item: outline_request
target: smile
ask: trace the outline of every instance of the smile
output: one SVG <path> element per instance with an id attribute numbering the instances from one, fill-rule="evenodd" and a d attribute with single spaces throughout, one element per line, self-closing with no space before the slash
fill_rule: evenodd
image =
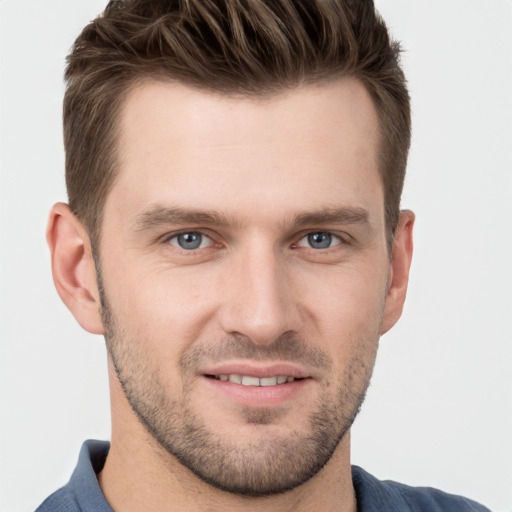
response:
<path id="1" fill-rule="evenodd" d="M 263 387 L 281 385 L 287 383 L 293 382 L 297 379 L 292 376 L 271 376 L 258 378 L 258 377 L 236 374 L 222 374 L 210 376 L 209 377 L 217 380 L 239 384 L 246 386 L 259 386 Z"/>
<path id="2" fill-rule="evenodd" d="M 204 370 L 200 373 L 202 377 L 201 381 L 211 393 L 208 399 L 214 402 L 220 398 L 223 408 L 227 403 L 236 404 L 244 409 L 253 409 L 279 407 L 301 397 L 305 396 L 314 389 L 314 379 L 307 370 L 299 368 L 297 365 L 285 363 L 258 364 L 243 362 L 227 362 Z"/>

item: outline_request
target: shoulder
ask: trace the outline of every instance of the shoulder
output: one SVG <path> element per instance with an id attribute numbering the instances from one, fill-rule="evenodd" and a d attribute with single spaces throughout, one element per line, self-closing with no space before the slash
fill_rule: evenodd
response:
<path id="1" fill-rule="evenodd" d="M 102 470 L 109 450 L 109 443 L 95 440 L 88 440 L 82 446 L 76 467 L 68 483 L 51 495 L 37 508 L 36 512 L 81 512 L 87 510 L 93 510 L 97 512 L 113 512 L 108 504 L 99 485 L 96 475 Z"/>
<path id="2" fill-rule="evenodd" d="M 52 494 L 37 508 L 35 512 L 81 512 L 81 508 L 79 506 L 74 493 L 67 485 Z"/>
<path id="3" fill-rule="evenodd" d="M 437 489 L 426 487 L 413 487 L 393 481 L 381 481 L 357 466 L 352 466 L 352 475 L 358 501 L 361 512 L 384 512 L 388 510 L 395 512 L 405 511 L 418 512 L 490 512 L 488 508 L 474 501 L 464 497 L 446 493 Z"/>

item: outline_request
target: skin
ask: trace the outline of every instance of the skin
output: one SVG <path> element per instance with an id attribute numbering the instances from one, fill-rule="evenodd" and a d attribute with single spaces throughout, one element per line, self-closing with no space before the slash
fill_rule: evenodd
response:
<path id="1" fill-rule="evenodd" d="M 121 112 L 120 173 L 106 201 L 99 254 L 103 292 L 98 289 L 98 280 L 87 232 L 64 204 L 55 205 L 50 216 L 48 234 L 55 284 L 62 298 L 85 330 L 107 336 L 112 410 L 112 447 L 98 481 L 114 510 L 175 510 L 356 511 L 356 505 L 350 473 L 350 426 L 370 379 L 380 335 L 390 329 L 400 316 L 405 298 L 412 251 L 413 213 L 402 212 L 390 259 L 386 246 L 383 191 L 378 169 L 378 118 L 368 93 L 357 80 L 345 79 L 315 87 L 303 87 L 264 99 L 228 98 L 196 91 L 177 84 L 148 82 L 130 93 Z M 228 456 L 222 465 L 243 471 L 240 453 L 249 453 L 255 470 L 276 469 L 274 480 L 291 472 L 288 462 L 312 434 L 312 420 L 324 404 L 328 404 L 332 449 L 314 475 L 286 484 L 294 489 L 255 498 L 216 488 L 180 462 L 158 435 L 170 420 L 179 427 L 169 438 L 178 439 L 193 416 Z M 246 373 L 284 364 L 306 377 L 289 395 L 272 400 L 259 388 L 241 400 L 231 386 L 227 391 L 205 374 L 223 366 L 246 365 Z M 202 246 L 192 251 L 180 248 L 176 235 L 183 232 L 204 234 Z M 156 400 L 162 417 L 151 434 L 135 413 L 146 414 Z M 310 233 L 330 233 L 330 248 L 311 247 Z"/>

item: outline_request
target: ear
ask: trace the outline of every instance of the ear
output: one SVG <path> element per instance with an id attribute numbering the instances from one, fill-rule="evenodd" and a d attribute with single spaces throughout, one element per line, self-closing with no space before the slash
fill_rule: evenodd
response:
<path id="1" fill-rule="evenodd" d="M 383 334 L 392 328 L 401 316 L 406 295 L 409 277 L 409 273 L 413 251 L 413 229 L 415 218 L 414 212 L 407 210 L 403 210 L 400 214 L 399 224 L 396 230 L 394 242 L 392 248 L 392 258 L 390 267 L 383 319 L 381 330 L 381 334 Z"/>
<path id="2" fill-rule="evenodd" d="M 82 327 L 93 334 L 103 334 L 103 326 L 101 318 L 101 309 L 96 277 L 96 271 L 92 255 L 90 239 L 84 226 L 70 210 L 69 206 L 63 203 L 57 203 L 51 208 L 46 235 L 51 254 L 52 272 L 55 286 L 60 297 Z"/>

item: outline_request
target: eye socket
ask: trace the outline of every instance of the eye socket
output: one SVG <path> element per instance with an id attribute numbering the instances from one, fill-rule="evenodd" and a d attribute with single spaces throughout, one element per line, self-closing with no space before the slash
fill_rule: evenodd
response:
<path id="1" fill-rule="evenodd" d="M 301 247 L 307 247 L 319 250 L 323 249 L 327 249 L 342 243 L 342 239 L 334 234 L 327 232 L 312 232 L 305 236 L 299 241 L 297 245 Z"/>
<path id="2" fill-rule="evenodd" d="M 183 232 L 175 235 L 168 239 L 168 243 L 177 247 L 184 250 L 190 251 L 205 248 L 211 245 L 213 242 L 209 237 L 199 232 Z"/>

